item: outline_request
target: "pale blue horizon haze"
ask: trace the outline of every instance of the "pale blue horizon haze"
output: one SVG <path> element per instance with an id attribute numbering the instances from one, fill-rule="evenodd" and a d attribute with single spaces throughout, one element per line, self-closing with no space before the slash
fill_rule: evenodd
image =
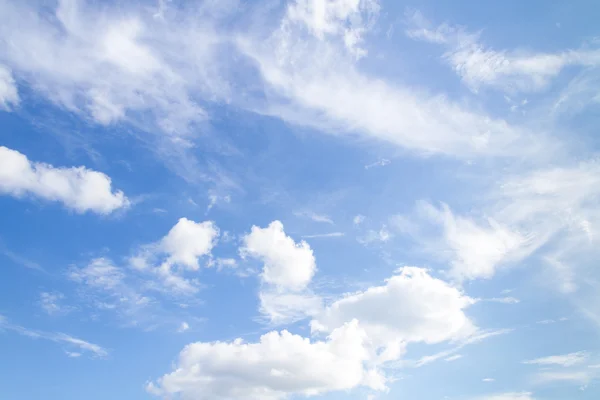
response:
<path id="1" fill-rule="evenodd" d="M 312 399 L 525 400 L 599 399 L 600 395 L 600 279 L 599 260 L 600 199 L 599 122 L 600 98 L 600 6 L 592 0 L 552 1 L 223 0 L 40 0 L 0 2 L 0 399 L 103 400 L 107 399 L 258 400 Z"/>

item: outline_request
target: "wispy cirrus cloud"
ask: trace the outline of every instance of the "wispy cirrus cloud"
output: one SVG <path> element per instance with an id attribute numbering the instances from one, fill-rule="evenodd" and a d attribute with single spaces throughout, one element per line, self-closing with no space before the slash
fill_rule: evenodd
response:
<path id="1" fill-rule="evenodd" d="M 33 330 L 24 327 L 10 322 L 0 314 L 0 330 L 6 330 L 14 332 L 20 335 L 28 337 L 32 339 L 42 339 L 64 345 L 70 348 L 78 349 L 79 352 L 86 352 L 95 357 L 102 358 L 108 357 L 109 351 L 96 344 L 71 336 L 67 334 L 58 332 L 58 333 Z"/>
<path id="2" fill-rule="evenodd" d="M 407 25 L 406 34 L 413 39 L 421 40 L 440 45 L 446 48 L 443 58 L 461 78 L 468 87 L 475 91 L 482 87 L 490 87 L 510 92 L 532 92 L 544 89 L 564 70 L 569 66 L 590 67 L 600 67 L 600 49 L 593 47 L 588 48 L 572 49 L 554 53 L 533 52 L 522 50 L 496 50 L 488 47 L 481 43 L 481 32 L 471 33 L 463 27 L 446 24 L 435 26 L 430 22 L 418 11 L 407 12 Z"/>

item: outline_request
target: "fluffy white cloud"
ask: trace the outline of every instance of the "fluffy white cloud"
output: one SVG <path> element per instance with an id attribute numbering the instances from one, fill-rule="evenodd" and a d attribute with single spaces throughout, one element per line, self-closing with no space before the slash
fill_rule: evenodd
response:
<path id="1" fill-rule="evenodd" d="M 357 321 L 353 321 L 333 331 L 326 341 L 314 341 L 286 331 L 273 331 L 263 335 L 257 343 L 246 343 L 240 338 L 232 342 L 192 343 L 184 348 L 173 371 L 148 385 L 148 390 L 154 394 L 168 396 L 177 394 L 183 399 L 214 400 L 254 399 L 277 400 L 292 394 L 305 395 L 315 395 L 337 390 L 347 390 L 363 385 L 376 390 L 385 390 L 385 379 L 378 371 L 366 369 L 365 362 L 370 358 L 365 346 L 366 338 Z"/>
<path id="2" fill-rule="evenodd" d="M 198 284 L 196 279 L 189 279 L 183 276 L 184 270 L 197 271 L 200 267 L 199 262 L 202 257 L 210 256 L 212 248 L 216 245 L 219 234 L 219 229 L 212 221 L 196 222 L 185 218 L 181 218 L 160 241 L 143 246 L 129 260 L 131 266 L 138 271 L 149 273 L 159 278 L 160 284 L 155 288 L 181 294 L 192 294 L 198 292 Z M 207 260 L 207 266 L 213 265 L 213 260 Z"/>
<path id="3" fill-rule="evenodd" d="M 4 110 L 6 111 L 10 110 L 10 105 L 19 105 L 19 97 L 17 88 L 13 77 L 10 69 L 0 63 L 0 110 Z"/>
<path id="4" fill-rule="evenodd" d="M 242 255 L 258 258 L 264 262 L 263 270 L 261 275 L 264 282 L 275 286 L 279 289 L 294 291 L 304 290 L 316 272 L 316 264 L 313 252 L 308 244 L 304 241 L 297 243 L 290 237 L 285 234 L 283 224 L 279 221 L 274 221 L 265 228 L 253 226 L 250 233 L 243 237 L 243 245 L 240 251 Z"/>
<path id="5" fill-rule="evenodd" d="M 31 162 L 24 154 L 0 145 L 0 193 L 8 194 L 17 197 L 22 197 L 26 195 L 33 195 L 49 201 L 57 201 L 74 210 L 81 213 L 89 211 L 107 215 L 117 209 L 127 207 L 130 203 L 126 196 L 120 191 L 113 191 L 110 178 L 105 174 L 82 167 L 62 168 L 43 163 Z"/>
<path id="6" fill-rule="evenodd" d="M 261 274 L 261 289 L 259 293 L 260 304 L 260 310 L 272 323 L 279 324 L 288 323 L 316 313 L 321 308 L 321 299 L 310 291 L 308 287 L 316 271 L 316 262 L 311 247 L 304 241 L 297 243 L 290 237 L 285 234 L 283 224 L 279 221 L 274 221 L 265 228 L 253 226 L 250 233 L 244 236 L 242 240 L 243 244 L 239 251 L 242 257 L 250 256 L 259 259 L 264 263 Z"/>
<path id="7" fill-rule="evenodd" d="M 588 359 L 589 355 L 585 352 L 577 352 L 561 355 L 557 355 L 545 357 L 529 360 L 523 361 L 524 364 L 529 364 L 545 366 L 550 366 L 555 365 L 559 366 L 568 367 L 584 363 Z"/>
<path id="8" fill-rule="evenodd" d="M 554 53 L 533 53 L 525 51 L 499 51 L 487 48 L 479 42 L 479 34 L 469 33 L 463 28 L 444 24 L 434 28 L 418 11 L 409 16 L 410 28 L 406 31 L 409 37 L 446 46 L 448 50 L 443 57 L 470 88 L 476 91 L 480 87 L 485 85 L 509 91 L 535 91 L 545 88 L 564 69 L 569 66 L 578 66 L 587 67 L 600 65 L 600 49 L 570 50 Z"/>
<path id="9" fill-rule="evenodd" d="M 380 361 L 395 360 L 400 356 L 408 342 L 438 343 L 448 340 L 466 338 L 476 332 L 476 328 L 463 311 L 475 301 L 456 288 L 439 279 L 432 277 L 425 269 L 414 267 L 404 267 L 399 270 L 397 275 L 387 279 L 385 285 L 372 287 L 362 292 L 348 295 L 330 305 L 311 322 L 312 331 L 330 332 L 352 319 L 357 319 L 367 334 L 372 344 L 381 351 Z"/>
<path id="10" fill-rule="evenodd" d="M 203 256 L 208 255 L 212 249 L 219 234 L 217 227 L 211 221 L 207 221 L 198 223 L 182 217 L 161 241 L 161 247 L 163 251 L 169 254 L 169 261 L 175 264 L 179 264 L 196 271 L 199 268 L 198 259 Z"/>

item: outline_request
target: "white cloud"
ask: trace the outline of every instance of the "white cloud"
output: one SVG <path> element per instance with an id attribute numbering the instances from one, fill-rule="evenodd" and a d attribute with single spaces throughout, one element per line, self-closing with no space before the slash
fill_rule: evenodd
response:
<path id="1" fill-rule="evenodd" d="M 184 270 L 197 271 L 200 267 L 199 260 L 210 255 L 212 248 L 216 245 L 219 234 L 219 229 L 212 221 L 196 222 L 185 218 L 181 218 L 160 241 L 140 247 L 139 251 L 128 259 L 131 265 L 137 271 L 153 274 L 160 280 L 162 289 L 178 294 L 192 294 L 198 291 L 197 281 L 193 279 L 188 279 L 183 276 Z M 207 266 L 212 265 L 212 261 L 207 259 Z"/>
<path id="2" fill-rule="evenodd" d="M 8 330 L 33 339 L 43 339 L 78 349 L 78 352 L 72 354 L 79 354 L 82 352 L 86 352 L 91 353 L 94 357 L 98 357 L 102 358 L 108 356 L 108 351 L 99 345 L 74 337 L 64 333 L 60 333 L 39 331 L 29 329 L 22 326 L 10 323 L 6 318 L 0 315 L 0 329 Z M 71 357 L 70 352 L 67 350 L 67 354 Z"/>
<path id="3" fill-rule="evenodd" d="M 360 47 L 365 32 L 369 30 L 379 11 L 380 7 L 377 0 L 296 0 L 287 7 L 286 23 L 299 22 L 307 28 L 310 33 L 322 40 L 325 36 L 330 35 L 341 37 L 346 48 L 354 57 L 359 58 L 368 54 L 365 49 Z"/>
<path id="4" fill-rule="evenodd" d="M 600 50 L 593 49 L 569 50 L 556 53 L 535 53 L 522 50 L 510 51 L 489 49 L 479 42 L 480 34 L 467 32 L 464 28 L 444 24 L 434 28 L 418 11 L 409 16 L 409 22 L 410 26 L 406 33 L 409 37 L 446 46 L 447 50 L 443 57 L 461 78 L 465 84 L 475 91 L 480 87 L 485 85 L 508 91 L 520 91 L 531 92 L 543 89 L 568 66 L 578 66 L 587 67 L 600 65 Z"/>
<path id="5" fill-rule="evenodd" d="M 523 361 L 524 364 L 530 364 L 544 366 L 558 365 L 559 366 L 568 367 L 581 364 L 588 360 L 589 355 L 585 352 L 577 352 L 561 355 L 557 355 L 545 357 L 529 360 Z"/>
<path id="6" fill-rule="evenodd" d="M 20 99 L 16 85 L 10 69 L 0 63 L 0 110 L 10 111 L 11 106 L 15 106 L 19 104 Z"/>
<path id="7" fill-rule="evenodd" d="M 331 304 L 311 322 L 311 329 L 316 332 L 330 332 L 344 323 L 353 319 L 358 319 L 373 345 L 381 352 L 380 357 L 381 361 L 396 360 L 402 353 L 407 342 L 421 342 L 429 344 L 470 337 L 477 329 L 463 311 L 475 301 L 459 290 L 432 276 L 425 269 L 413 267 L 404 267 L 394 276 L 386 280 L 386 285 L 371 287 L 362 292 L 347 295 Z"/>
<path id="8" fill-rule="evenodd" d="M 534 250 L 529 238 L 518 231 L 491 218 L 478 223 L 473 219 L 455 215 L 446 204 L 442 204 L 441 210 L 426 202 L 418 202 L 417 213 L 423 220 L 435 223 L 442 228 L 441 235 L 429 234 L 413 231 L 417 225 L 410 219 L 406 221 L 404 217 L 400 216 L 398 221 L 392 220 L 395 227 L 414 237 L 440 257 L 448 259 L 451 263 L 449 275 L 458 280 L 473 279 L 489 279 L 494 275 L 498 267 L 520 260 Z"/>
<path id="9" fill-rule="evenodd" d="M 492 337 L 506 334 L 513 331 L 510 329 L 500 329 L 496 330 L 478 331 L 462 340 L 454 347 L 431 355 L 424 356 L 417 360 L 414 364 L 415 367 L 421 367 L 443 358 L 444 360 L 449 361 L 453 359 L 452 355 L 468 345 L 475 344 Z M 400 365 L 407 364 L 403 362 L 400 362 Z"/>
<path id="10" fill-rule="evenodd" d="M 513 297 L 499 297 L 501 298 L 496 298 L 482 299 L 481 301 L 491 302 L 509 304 L 516 304 L 520 303 L 520 299 Z"/>
<path id="11" fill-rule="evenodd" d="M 333 220 L 327 215 L 322 214 L 318 214 L 310 211 L 304 211 L 302 212 L 295 212 L 294 215 L 301 217 L 305 217 L 310 219 L 315 222 L 319 222 L 331 224 L 334 224 Z"/>
<path id="12" fill-rule="evenodd" d="M 292 322 L 300 320 L 308 316 L 314 316 L 323 308 L 323 301 L 321 297 L 309 292 L 298 293 L 280 292 L 276 290 L 263 289 L 259 294 L 260 304 L 260 312 L 264 315 L 268 316 L 270 322 L 278 325 Z"/>
<path id="13" fill-rule="evenodd" d="M 535 400 L 531 392 L 509 392 L 507 393 L 495 394 L 478 397 L 477 396 L 476 400 Z"/>
<path id="14" fill-rule="evenodd" d="M 493 378 L 483 378 L 482 381 L 488 383 L 495 382 L 495 379 Z"/>
<path id="15" fill-rule="evenodd" d="M 331 232 L 329 233 L 317 234 L 303 235 L 302 238 L 324 238 L 341 237 L 345 236 L 344 232 Z"/>
<path id="16" fill-rule="evenodd" d="M 353 224 L 355 225 L 359 225 L 363 223 L 366 217 L 364 215 L 358 214 L 353 219 Z"/>
<path id="17" fill-rule="evenodd" d="M 186 218 L 180 218 L 176 224 L 161 241 L 161 249 L 165 252 L 169 254 L 169 262 L 182 265 L 192 270 L 196 270 L 199 268 L 198 259 L 209 254 L 212 249 L 219 234 L 219 232 L 213 222 L 208 221 L 197 223 Z"/>
<path id="18" fill-rule="evenodd" d="M 370 169 L 376 167 L 382 167 L 387 165 L 390 164 L 391 161 L 387 159 L 381 159 L 373 163 L 365 165 L 365 169 Z"/>
<path id="19" fill-rule="evenodd" d="M 333 391 L 347 390 L 360 386 L 366 386 L 376 390 L 385 390 L 385 378 L 376 370 L 368 370 L 365 365 L 370 355 L 365 347 L 365 336 L 357 321 L 353 321 L 332 332 L 326 341 L 315 341 L 284 331 L 273 331 L 263 335 L 257 343 L 246 343 L 240 338 L 232 342 L 192 343 L 184 348 L 173 371 L 147 386 L 149 392 L 162 396 L 178 395 L 183 399 L 215 400 L 252 399 L 278 400 L 293 394 L 310 396 Z"/>
<path id="20" fill-rule="evenodd" d="M 151 13 L 124 7 L 99 7 L 88 1 L 60 0 L 54 9 L 47 10 L 56 18 L 49 18 L 27 4 L 4 1 L 0 2 L 0 36 L 12 45 L 3 47 L 2 57 L 10 68 L 39 93 L 58 105 L 91 118 L 101 124 L 109 124 L 124 120 L 171 135 L 172 139 L 188 134 L 189 125 L 201 121 L 206 117 L 204 110 L 192 99 L 191 90 L 210 95 L 221 94 L 219 75 L 207 60 L 211 58 L 216 39 L 209 23 L 211 19 L 205 18 L 201 28 L 196 25 L 195 29 L 186 23 L 167 25 L 165 21 L 152 18 Z M 203 73 L 194 73 L 194 79 L 188 79 L 194 66 L 201 69 Z"/>
<path id="21" fill-rule="evenodd" d="M 40 295 L 39 306 L 49 315 L 64 315 L 72 311 L 74 307 L 67 306 L 60 303 L 65 298 L 64 294 L 56 292 L 41 292 Z"/>
<path id="22" fill-rule="evenodd" d="M 126 196 L 120 191 L 113 191 L 110 178 L 106 174 L 81 167 L 62 168 L 42 163 L 32 162 L 20 152 L 0 146 L 0 193 L 8 194 L 17 197 L 22 197 L 28 195 L 36 196 L 45 200 L 60 202 L 79 213 L 90 211 L 102 214 L 109 214 L 117 209 L 127 207 L 130 203 Z"/>
<path id="23" fill-rule="evenodd" d="M 105 290 L 113 290 L 122 285 L 125 275 L 121 269 L 111 264 L 108 259 L 98 258 L 93 260 L 86 266 L 82 268 L 75 268 L 70 271 L 68 275 L 70 279 L 84 284 L 93 288 Z"/>
<path id="24" fill-rule="evenodd" d="M 543 370 L 536 373 L 533 377 L 534 383 L 541 385 L 558 382 L 567 383 L 571 383 L 577 385 L 581 385 L 582 389 L 592 381 L 600 378 L 600 374 L 593 370 L 589 369 L 581 369 L 577 370 L 563 370 L 559 371 L 553 370 Z"/>
<path id="25" fill-rule="evenodd" d="M 184 321 L 185 322 L 182 322 L 178 329 L 178 333 L 182 333 L 186 331 L 190 328 L 188 323 Z"/>
<path id="26" fill-rule="evenodd" d="M 246 35 L 237 39 L 239 50 L 254 60 L 267 87 L 268 103 L 261 112 L 279 117 L 291 122 L 318 128 L 330 133 L 357 134 L 412 150 L 418 153 L 435 153 L 461 157 L 470 157 L 482 155 L 511 156 L 538 153 L 545 140 L 539 136 L 532 142 L 529 133 L 510 125 L 504 121 L 449 101 L 446 97 L 427 94 L 420 90 L 370 77 L 359 70 L 353 58 L 346 55 L 346 51 L 332 40 L 328 41 L 308 37 L 289 22 L 289 16 L 283 20 L 280 28 L 265 40 L 253 40 Z"/>
<path id="27" fill-rule="evenodd" d="M 307 242 L 295 243 L 293 239 L 285 234 L 283 224 L 279 221 L 274 221 L 265 228 L 253 226 L 250 233 L 243 237 L 243 246 L 239 249 L 242 255 L 258 258 L 264 262 L 262 277 L 265 283 L 271 284 L 283 290 L 298 291 L 304 289 L 311 280 L 316 271 L 316 264 L 313 252 Z"/>
<path id="28" fill-rule="evenodd" d="M 380 230 L 376 231 L 377 230 L 368 230 L 362 237 L 358 237 L 357 240 L 362 244 L 367 245 L 375 242 L 379 242 L 384 243 L 389 241 L 392 237 L 392 235 L 385 225 Z"/>
<path id="29" fill-rule="evenodd" d="M 450 356 L 444 359 L 444 361 L 449 362 L 450 362 L 463 358 L 463 355 L 459 354 L 455 354 L 455 355 Z"/>
<path id="30" fill-rule="evenodd" d="M 253 226 L 250 233 L 243 237 L 239 253 L 244 257 L 251 256 L 264 262 L 261 274 L 261 289 L 259 295 L 261 313 L 267 317 L 271 323 L 280 324 L 292 322 L 314 314 L 321 306 L 321 299 L 310 291 L 308 287 L 316 271 L 316 262 L 311 247 L 304 241 L 297 243 L 290 237 L 285 234 L 283 224 L 279 221 L 274 221 L 265 228 Z"/>

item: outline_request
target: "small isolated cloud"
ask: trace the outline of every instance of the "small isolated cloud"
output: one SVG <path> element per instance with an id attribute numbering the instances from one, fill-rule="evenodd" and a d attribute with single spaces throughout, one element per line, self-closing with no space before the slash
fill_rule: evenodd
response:
<path id="1" fill-rule="evenodd" d="M 307 218 L 315 222 L 323 223 L 334 224 L 334 222 L 328 215 L 315 213 L 310 211 L 305 211 L 301 212 L 295 212 L 294 215 L 301 217 Z"/>
<path id="2" fill-rule="evenodd" d="M 495 379 L 493 378 L 483 378 L 482 381 L 488 383 L 495 382 Z"/>
<path id="3" fill-rule="evenodd" d="M 370 169 L 376 167 L 382 167 L 387 165 L 390 164 L 391 161 L 387 159 L 381 159 L 373 163 L 365 165 L 365 169 Z"/>
<path id="4" fill-rule="evenodd" d="M 178 333 L 182 333 L 186 331 L 190 328 L 188 323 L 184 321 L 184 322 L 181 323 L 177 331 Z"/>
<path id="5" fill-rule="evenodd" d="M 355 216 L 354 216 L 353 220 L 353 224 L 358 226 L 359 225 L 363 223 L 366 217 L 363 215 L 359 214 Z"/>
<path id="6" fill-rule="evenodd" d="M 514 297 L 497 297 L 495 298 L 483 299 L 480 301 L 508 304 L 516 304 L 520 303 L 520 300 Z"/>
<path id="7" fill-rule="evenodd" d="M 58 315 L 64 315 L 72 311 L 73 311 L 73 307 L 61 304 L 65 298 L 64 294 L 57 292 L 41 292 L 40 295 L 39 304 L 42 309 L 49 315 L 55 316 Z"/>
<path id="8" fill-rule="evenodd" d="M 130 202 L 122 191 L 113 191 L 111 179 L 105 174 L 82 167 L 63 168 L 41 163 L 29 161 L 26 156 L 15 150 L 0 146 L 0 193 L 7 194 L 19 198 L 30 195 L 49 201 L 57 201 L 79 213 L 90 211 L 100 214 L 109 214 L 117 209 L 129 206 Z"/>
<path id="9" fill-rule="evenodd" d="M 70 351 L 66 351 L 69 357 L 74 357 L 68 353 L 74 354 L 89 353 L 95 357 L 103 358 L 108 356 L 108 351 L 102 347 L 96 344 L 74 337 L 64 333 L 56 332 L 48 332 L 32 330 L 19 325 L 10 323 L 6 318 L 0 315 L 0 329 L 11 331 L 23 336 L 33 339 L 42 339 L 46 340 L 77 349 L 77 352 Z"/>
<path id="10" fill-rule="evenodd" d="M 582 364 L 587 360 L 589 356 L 587 352 L 576 352 L 568 354 L 550 356 L 529 360 L 523 361 L 523 364 L 537 365 L 544 366 L 557 366 L 570 367 L 576 365 Z"/>
<path id="11" fill-rule="evenodd" d="M 331 233 L 315 234 L 307 235 L 303 235 L 302 238 L 324 238 L 343 237 L 345 234 L 342 232 L 329 232 Z"/>

